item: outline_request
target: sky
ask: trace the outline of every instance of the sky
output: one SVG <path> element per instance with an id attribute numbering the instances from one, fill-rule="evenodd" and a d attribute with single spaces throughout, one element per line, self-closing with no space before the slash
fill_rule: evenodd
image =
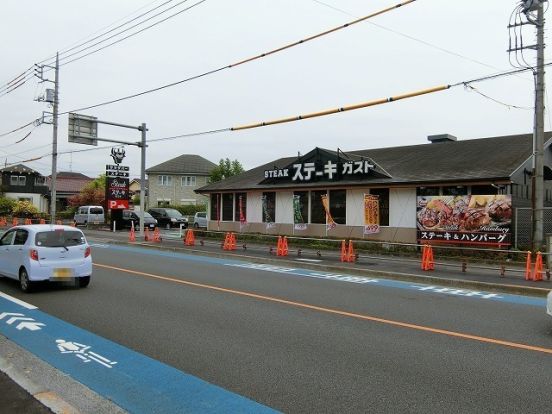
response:
<path id="1" fill-rule="evenodd" d="M 5 84 L 30 67 L 60 53 L 59 89 L 60 93 L 58 147 L 58 171 L 72 171 L 95 177 L 105 171 L 105 164 L 112 163 L 109 148 L 86 151 L 94 147 L 67 142 L 68 112 L 145 91 L 219 69 L 225 69 L 140 97 L 77 112 L 106 121 L 136 126 L 147 123 L 147 168 L 184 154 L 197 154 L 216 163 L 222 158 L 238 159 L 247 170 L 281 157 L 304 154 L 317 147 L 341 151 L 425 144 L 429 135 L 448 133 L 461 140 L 532 132 L 534 89 L 531 72 L 473 83 L 474 91 L 461 84 L 445 91 L 358 110 L 284 124 L 241 131 L 230 131 L 155 142 L 161 138 L 216 130 L 341 107 L 438 86 L 459 83 L 515 69 L 509 58 L 509 22 L 519 0 L 419 0 L 295 47 L 232 68 L 224 67 L 325 31 L 398 4 L 401 0 L 248 0 L 130 0 L 79 2 L 64 0 L 2 0 L 0 87 L 0 134 L 14 130 L 53 110 L 47 103 L 35 101 L 53 84 L 33 78 L 6 95 Z M 51 172 L 52 125 L 43 124 L 0 137 L 0 165 L 22 163 L 48 176 Z M 170 7 L 176 7 L 154 19 L 79 54 L 72 48 L 159 6 L 157 10 L 83 46 L 89 46 Z M 134 142 L 141 140 L 139 130 L 100 125 L 98 137 Z M 140 149 L 127 145 L 124 165 L 129 165 L 131 178 L 140 176 Z M 181 10 L 180 14 L 125 40 L 76 61 L 69 61 L 135 32 Z M 535 43 L 534 28 L 525 27 L 522 40 L 528 45 Z M 523 56 L 534 65 L 536 52 L 528 50 Z M 548 108 L 545 113 L 545 130 L 551 130 Z M 44 75 L 53 80 L 53 71 Z"/>

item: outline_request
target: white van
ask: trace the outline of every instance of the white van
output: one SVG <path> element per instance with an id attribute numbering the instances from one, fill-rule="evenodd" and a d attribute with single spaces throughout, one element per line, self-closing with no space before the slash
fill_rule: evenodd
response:
<path id="1" fill-rule="evenodd" d="M 102 206 L 80 206 L 74 216 L 74 221 L 77 225 L 82 224 L 82 225 L 93 224 L 104 224 L 105 220 L 104 210 Z"/>

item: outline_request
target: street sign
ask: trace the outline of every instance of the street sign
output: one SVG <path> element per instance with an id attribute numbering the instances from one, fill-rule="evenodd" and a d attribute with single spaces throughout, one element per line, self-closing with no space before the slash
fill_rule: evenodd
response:
<path id="1" fill-rule="evenodd" d="M 97 118 L 95 117 L 77 114 L 73 113 L 69 113 L 68 136 L 68 141 L 70 142 L 98 146 L 97 133 Z"/>

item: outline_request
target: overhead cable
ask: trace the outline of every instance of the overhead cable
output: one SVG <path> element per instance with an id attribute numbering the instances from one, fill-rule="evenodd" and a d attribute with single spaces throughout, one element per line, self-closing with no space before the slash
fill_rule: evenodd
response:
<path id="1" fill-rule="evenodd" d="M 215 69 L 207 71 L 201 74 L 192 76 L 184 79 L 130 95 L 96 104 L 60 113 L 65 114 L 72 112 L 77 112 L 90 109 L 115 103 L 134 98 L 168 88 L 193 80 L 210 75 L 228 69 L 263 58 L 305 43 L 310 41 L 346 28 L 374 17 L 396 9 L 414 2 L 417 0 L 407 0 L 392 6 L 386 8 L 344 24 L 298 41 L 294 42 L 261 54 Z"/>
<path id="2" fill-rule="evenodd" d="M 495 74 L 467 81 L 463 81 L 452 84 L 448 84 L 436 86 L 416 91 L 401 94 L 356 104 L 315 112 L 268 121 L 259 122 L 255 123 L 192 133 L 187 133 L 149 140 L 147 142 L 149 143 L 214 134 L 225 132 L 242 130 L 274 125 L 330 115 L 369 107 L 411 98 L 442 91 L 450 89 L 461 85 L 466 86 L 472 83 L 494 79 L 503 76 L 509 76 L 529 69 L 518 69 L 520 70 L 511 71 L 500 74 Z M 112 146 L 98 147 L 76 150 L 60 151 L 57 155 L 105 149 L 116 147 Z M 26 161 L 35 161 L 50 155 L 51 153 L 36 157 Z M 121 144 L 116 145 L 121 147 Z"/>
<path id="3" fill-rule="evenodd" d="M 187 11 L 203 3 L 208 0 L 201 0 L 196 3 L 181 10 L 165 18 L 128 35 L 122 38 L 96 49 L 68 61 L 65 60 L 82 52 L 107 41 L 124 33 L 154 18 L 179 5 L 188 1 L 189 0 L 184 0 L 164 11 L 152 16 L 144 21 L 132 26 L 101 41 L 80 50 L 72 53 L 61 58 L 60 61 L 66 61 L 60 64 L 60 66 L 64 66 L 74 62 L 98 52 L 121 42 L 129 38 L 139 34 Z"/>
<path id="4" fill-rule="evenodd" d="M 28 123 L 10 131 L 0 134 L 0 137 L 3 137 L 13 133 L 21 130 L 29 126 L 34 124 L 36 126 L 40 125 L 41 121 L 41 119 L 39 118 Z"/>

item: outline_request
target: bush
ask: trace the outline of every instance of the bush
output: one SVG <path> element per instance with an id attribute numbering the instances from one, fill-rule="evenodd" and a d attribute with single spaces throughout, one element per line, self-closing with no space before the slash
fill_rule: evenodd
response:
<path id="1" fill-rule="evenodd" d="M 15 205 L 15 200 L 8 198 L 4 197 L 0 197 L 0 216 L 11 215 L 14 207 Z"/>
<path id="2" fill-rule="evenodd" d="M 15 201 L 12 211 L 13 216 L 18 217 L 33 217 L 39 213 L 38 209 L 29 201 Z"/>

